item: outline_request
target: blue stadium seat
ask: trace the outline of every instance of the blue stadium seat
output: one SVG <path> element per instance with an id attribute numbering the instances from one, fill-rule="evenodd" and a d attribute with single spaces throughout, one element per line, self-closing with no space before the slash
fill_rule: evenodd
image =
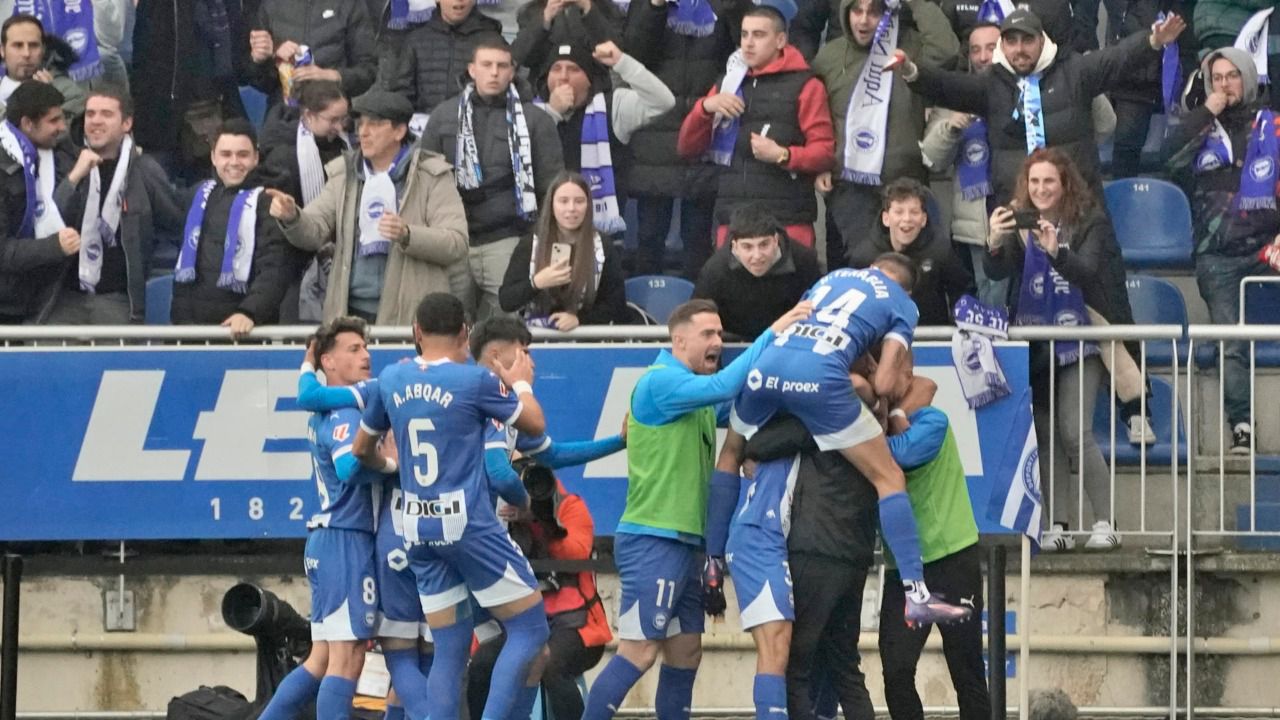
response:
<path id="1" fill-rule="evenodd" d="M 1129 274 L 1126 283 L 1135 324 L 1141 325 L 1158 324 L 1178 325 L 1185 331 L 1188 321 L 1188 314 L 1185 302 L 1178 288 L 1172 282 L 1148 275 Z M 1163 341 L 1146 341 L 1146 354 L 1148 365 L 1167 368 L 1172 365 L 1174 343 Z M 1176 342 L 1179 364 L 1184 367 L 1187 359 L 1187 341 L 1183 339 Z"/>
<path id="2" fill-rule="evenodd" d="M 145 323 L 149 325 L 171 325 L 170 310 L 173 293 L 174 277 L 171 273 L 147 280 L 145 294 Z"/>
<path id="3" fill-rule="evenodd" d="M 1245 291 L 1242 301 L 1241 313 L 1242 323 L 1246 325 L 1261 324 L 1275 324 L 1280 316 L 1280 280 L 1262 281 L 1258 278 L 1245 278 L 1242 282 Z M 1258 367 L 1280 367 L 1280 342 L 1256 342 L 1255 347 L 1255 362 Z M 1208 342 L 1198 345 L 1196 351 L 1196 360 L 1199 367 L 1206 368 L 1213 368 L 1217 366 L 1219 357 L 1219 347 L 1217 342 Z"/>
<path id="4" fill-rule="evenodd" d="M 251 86 L 240 86 L 239 91 L 241 100 L 249 120 L 256 132 L 261 133 L 268 107 L 267 108 L 268 99 L 266 95 L 259 90 Z"/>
<path id="5" fill-rule="evenodd" d="M 660 323 L 664 325 L 674 309 L 691 298 L 694 288 L 694 284 L 682 278 L 658 275 L 647 275 L 630 278 L 625 281 L 625 292 L 626 300 L 640 307 Z"/>
<path id="6" fill-rule="evenodd" d="M 1170 465 L 1172 461 L 1173 419 L 1172 415 L 1173 389 L 1169 383 L 1161 378 L 1150 377 L 1152 397 L 1147 400 L 1157 441 L 1154 445 L 1147 446 L 1146 456 L 1148 465 Z M 1109 461 L 1111 456 L 1111 415 L 1110 386 L 1105 382 L 1100 389 L 1094 416 L 1094 434 L 1105 460 Z M 1141 447 L 1128 442 L 1127 430 L 1116 413 L 1116 444 L 1115 453 L 1117 465 L 1139 465 L 1141 461 Z M 1187 456 L 1187 442 L 1181 407 L 1177 420 L 1178 456 L 1179 464 L 1185 464 Z"/>
<path id="7" fill-rule="evenodd" d="M 1151 178 L 1142 177 L 1114 181 L 1106 184 L 1104 192 L 1107 205 L 1126 266 L 1133 269 L 1192 269 L 1192 225 L 1189 204 L 1181 189 L 1169 182 Z"/>

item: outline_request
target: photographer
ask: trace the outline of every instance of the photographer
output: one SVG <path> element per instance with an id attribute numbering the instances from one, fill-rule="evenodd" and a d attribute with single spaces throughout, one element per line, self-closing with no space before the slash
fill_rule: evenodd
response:
<path id="1" fill-rule="evenodd" d="M 547 647 L 549 655 L 542 677 L 543 701 L 557 720 L 579 720 L 583 712 L 583 700 L 576 683 L 578 677 L 596 665 L 602 657 L 605 644 L 612 638 L 608 621 L 596 589 L 593 571 L 586 570 L 578 572 L 537 572 L 551 631 Z M 532 562 L 541 559 L 583 561 L 591 559 L 594 537 L 594 524 L 586 504 L 579 496 L 568 493 L 548 467 L 526 460 L 517 463 L 521 468 L 521 478 L 530 497 L 530 510 L 521 510 L 509 505 L 498 512 L 509 522 L 510 534 Z M 503 644 L 503 637 L 481 646 L 472 659 L 469 673 L 468 698 L 473 720 L 479 720 L 495 659 Z"/>

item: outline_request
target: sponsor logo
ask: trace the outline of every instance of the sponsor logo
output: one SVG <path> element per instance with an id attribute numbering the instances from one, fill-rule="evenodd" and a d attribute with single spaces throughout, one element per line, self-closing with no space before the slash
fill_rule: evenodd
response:
<path id="1" fill-rule="evenodd" d="M 333 440 L 337 442 L 344 442 L 349 436 L 350 423 L 344 423 L 334 428 L 332 436 Z"/>
<path id="2" fill-rule="evenodd" d="M 746 384 L 748 388 L 754 391 L 759 390 L 763 383 L 763 377 L 761 373 L 758 369 L 753 369 L 749 372 Z"/>
<path id="3" fill-rule="evenodd" d="M 410 517 L 441 518 L 456 515 L 463 514 L 465 510 L 461 498 L 456 498 L 448 500 L 439 499 L 429 500 L 405 499 L 404 515 Z"/>

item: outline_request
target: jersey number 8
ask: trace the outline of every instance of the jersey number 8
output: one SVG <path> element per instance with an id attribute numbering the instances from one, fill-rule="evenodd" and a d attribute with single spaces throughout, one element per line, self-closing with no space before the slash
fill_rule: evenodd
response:
<path id="1" fill-rule="evenodd" d="M 433 444 L 420 438 L 419 432 L 429 432 L 435 430 L 433 421 L 426 418 L 416 418 L 409 421 L 408 428 L 411 454 L 416 458 L 420 458 L 421 462 L 415 462 L 413 469 L 413 474 L 418 484 L 423 487 L 429 487 L 437 480 L 439 468 L 438 455 L 437 451 Z"/>

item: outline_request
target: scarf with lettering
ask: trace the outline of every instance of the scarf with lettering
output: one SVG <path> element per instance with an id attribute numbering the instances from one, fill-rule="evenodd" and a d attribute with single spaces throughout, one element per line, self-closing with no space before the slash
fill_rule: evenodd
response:
<path id="1" fill-rule="evenodd" d="M 1178 105 L 1178 100 L 1181 87 L 1181 67 L 1178 40 L 1164 46 L 1162 50 L 1161 71 L 1162 95 L 1165 115 L 1172 116 Z M 1157 22 L 1163 22 L 1171 13 L 1162 12 L 1157 15 Z"/>
<path id="2" fill-rule="evenodd" d="M 1027 76 L 1019 78 L 1017 82 L 1020 91 L 1019 100 L 1013 112 L 1013 118 L 1017 120 L 1021 119 L 1024 125 L 1026 140 L 1027 154 L 1029 155 L 1037 149 L 1045 147 L 1046 143 L 1040 88 L 1041 74 L 1037 72 Z"/>
<path id="3" fill-rule="evenodd" d="M 313 201 L 320 193 L 326 181 L 323 161 L 314 135 L 300 119 L 296 133 L 296 153 L 298 161 L 302 198 L 301 203 L 304 207 Z M 344 133 L 339 137 L 350 150 L 350 142 Z"/>
<path id="4" fill-rule="evenodd" d="M 436 0 L 390 0 L 390 15 L 387 27 L 396 30 L 403 29 L 412 24 L 417 24 L 425 22 L 431 18 L 437 6 Z"/>
<path id="5" fill-rule="evenodd" d="M 1235 209 L 1243 211 L 1276 208 L 1276 191 L 1277 167 L 1280 162 L 1280 143 L 1276 136 L 1276 124 L 1273 112 L 1264 107 L 1257 115 L 1251 129 L 1240 179 L 1240 186 L 1235 198 Z"/>
<path id="6" fill-rule="evenodd" d="M 102 67 L 94 27 L 92 0 L 14 0 L 13 15 L 23 14 L 35 16 L 40 20 L 46 32 L 60 38 L 75 51 L 77 58 L 67 71 L 73 81 L 82 82 L 101 75 Z"/>
<path id="7" fill-rule="evenodd" d="M 262 187 L 238 190 L 232 203 L 227 221 L 222 264 L 216 286 L 241 294 L 247 293 L 256 241 L 257 202 L 262 192 Z M 196 282 L 196 265 L 202 225 L 209 198 L 217 184 L 216 180 L 207 180 L 197 188 L 196 196 L 188 212 L 184 232 L 184 240 L 175 269 L 175 282 L 183 284 Z"/>
<path id="8" fill-rule="evenodd" d="M 706 37 L 713 33 L 718 17 L 708 0 L 668 0 L 666 27 L 677 34 L 690 37 Z"/>
<path id="9" fill-rule="evenodd" d="M 959 151 L 956 158 L 956 180 L 960 186 L 962 197 L 970 201 L 991 195 L 993 191 L 990 180 L 990 164 L 991 156 L 986 121 L 981 118 L 974 118 L 968 127 L 962 133 Z"/>
<path id="10" fill-rule="evenodd" d="M 713 120 L 712 142 L 709 153 L 711 161 L 719 165 L 727 167 L 731 165 L 734 151 L 738 139 L 740 119 L 717 114 Z M 741 86 L 748 72 L 748 66 L 740 50 L 735 50 L 726 61 L 726 70 L 719 87 L 719 93 L 731 93 L 742 99 Z"/>
<path id="11" fill-rule="evenodd" d="M 1064 278 L 1054 269 L 1048 255 L 1028 232 L 1025 239 L 1025 257 L 1015 323 L 1019 325 L 1048 325 L 1069 327 L 1090 325 L 1090 321 L 1081 290 Z M 1058 366 L 1070 365 L 1099 351 L 1096 343 L 1064 340 L 1056 343 L 1056 357 Z"/>
<path id="12" fill-rule="evenodd" d="M 625 233 L 626 228 L 617 197 L 609 134 L 609 120 L 608 105 L 604 93 L 597 93 L 586 108 L 582 123 L 580 139 L 581 172 L 588 182 L 591 189 L 595 229 L 607 234 Z"/>
<path id="13" fill-rule="evenodd" d="M 550 313 L 539 303 L 532 303 L 526 308 L 525 321 L 529 327 L 554 328 L 554 324 L 550 320 Z M 595 265 L 595 271 L 593 275 L 593 290 L 598 291 L 602 275 L 605 258 L 603 241 L 599 233 L 595 233 L 593 239 L 593 246 Z M 529 277 L 531 281 L 537 270 L 537 262 L 540 240 L 536 234 L 532 236 L 529 272 Z M 575 308 L 580 307 L 585 298 L 577 298 L 574 302 Z M 565 309 L 578 315 L 578 309 Z"/>
<path id="14" fill-rule="evenodd" d="M 20 161 L 25 185 L 25 205 L 22 223 L 18 231 L 18 237 L 26 238 L 35 237 L 35 221 L 39 208 L 43 210 L 36 179 L 39 168 L 38 154 L 35 147 L 22 131 L 7 121 L 0 123 L 0 147 L 15 160 Z"/>
<path id="15" fill-rule="evenodd" d="M 1008 318 L 1005 309 L 987 306 L 970 295 L 964 295 L 956 303 L 953 310 L 957 328 L 953 336 L 952 346 L 953 362 L 965 398 L 971 410 L 981 407 L 1012 393 L 995 354 L 992 339 L 1007 339 Z"/>
<path id="16" fill-rule="evenodd" d="M 81 244 L 79 255 L 78 274 L 81 290 L 93 294 L 100 279 L 104 252 L 106 247 L 115 247 L 124 205 L 125 183 L 132 158 L 133 144 L 132 138 L 126 135 L 123 139 L 119 152 L 118 160 L 104 201 L 102 197 L 102 182 L 100 169 L 94 166 L 87 179 L 89 183 L 80 230 Z"/>
<path id="17" fill-rule="evenodd" d="M 409 155 L 409 145 L 404 145 L 386 171 L 376 173 L 366 159 L 361 159 L 363 173 L 365 178 L 359 202 L 360 215 L 358 224 L 360 232 L 358 255 L 363 256 L 388 254 L 390 250 L 390 240 L 381 235 L 378 230 L 378 222 L 388 208 L 395 212 L 399 207 L 399 200 L 394 178 L 398 168 Z"/>
<path id="18" fill-rule="evenodd" d="M 879 22 L 868 50 L 868 56 L 856 81 L 846 111 L 844 133 L 845 137 L 842 178 L 862 185 L 880 185 L 888 130 L 888 116 L 894 79 L 892 73 L 884 74 L 883 67 L 890 61 L 897 46 L 900 25 L 897 0 L 887 0 L 884 13 Z"/>
<path id="19" fill-rule="evenodd" d="M 534 181 L 530 136 L 521 101 L 513 84 L 507 89 L 506 110 L 509 149 L 514 178 L 514 190 L 517 211 L 522 220 L 532 220 L 537 214 L 537 199 Z M 459 101 L 455 161 L 457 184 L 460 189 L 473 190 L 480 188 L 483 181 L 483 174 L 475 137 L 473 97 L 475 93 L 475 83 L 467 83 Z"/>
<path id="20" fill-rule="evenodd" d="M 1250 54 L 1254 61 L 1257 71 L 1259 84 L 1265 84 L 1269 83 L 1268 72 L 1268 49 L 1269 19 L 1276 7 L 1270 7 L 1256 13 L 1245 23 L 1233 46 Z"/>

